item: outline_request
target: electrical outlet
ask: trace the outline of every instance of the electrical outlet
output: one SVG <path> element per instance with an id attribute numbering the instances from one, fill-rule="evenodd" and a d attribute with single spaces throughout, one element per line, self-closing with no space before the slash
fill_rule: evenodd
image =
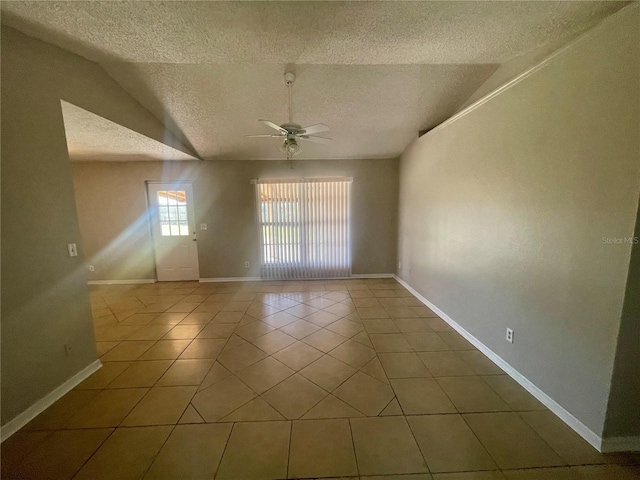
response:
<path id="1" fill-rule="evenodd" d="M 94 272 L 95 270 L 95 269 L 94 265 L 89 265 L 88 269 L 90 270 L 88 271 Z"/>
<path id="2" fill-rule="evenodd" d="M 249 261 L 245 261 L 245 268 L 250 268 L 250 263 Z"/>
<path id="3" fill-rule="evenodd" d="M 207 223 L 201 223 L 200 226 L 200 230 L 207 230 L 208 226 Z"/>
<path id="4" fill-rule="evenodd" d="M 508 328 L 506 330 L 506 340 L 511 343 L 513 343 L 514 339 L 514 332 L 512 329 Z"/>

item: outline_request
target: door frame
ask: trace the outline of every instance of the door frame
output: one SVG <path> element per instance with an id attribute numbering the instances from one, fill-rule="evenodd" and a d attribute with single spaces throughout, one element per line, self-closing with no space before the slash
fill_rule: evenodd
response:
<path id="1" fill-rule="evenodd" d="M 147 223 L 154 256 L 154 262 L 155 278 L 157 282 L 161 281 L 158 277 L 158 261 L 155 235 L 154 230 L 155 213 L 152 210 L 153 203 L 150 196 L 150 186 L 155 185 L 171 185 L 173 189 L 177 189 L 182 185 L 187 185 L 190 187 L 192 199 L 193 221 L 194 230 L 192 235 L 195 239 L 196 247 L 197 279 L 193 280 L 182 280 L 185 281 L 194 281 L 199 280 L 200 276 L 199 257 L 199 249 L 197 243 L 197 227 L 195 211 L 195 197 L 192 180 L 170 180 L 166 181 L 158 180 L 145 180 L 145 197 L 147 205 Z"/>

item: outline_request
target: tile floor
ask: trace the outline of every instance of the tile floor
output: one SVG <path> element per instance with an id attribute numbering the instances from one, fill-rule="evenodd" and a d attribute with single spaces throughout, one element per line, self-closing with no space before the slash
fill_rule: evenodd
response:
<path id="1" fill-rule="evenodd" d="M 2 479 L 240 479 L 329 478 L 417 480 L 572 479 L 640 479 L 640 455 L 602 455 L 598 453 L 392 278 L 367 280 L 199 284 L 195 282 L 161 283 L 152 285 L 91 287 L 91 297 L 98 353 L 104 366 L 2 445 Z"/>

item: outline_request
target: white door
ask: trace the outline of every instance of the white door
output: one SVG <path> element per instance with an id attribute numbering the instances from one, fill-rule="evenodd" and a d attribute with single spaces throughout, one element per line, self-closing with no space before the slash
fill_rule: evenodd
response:
<path id="1" fill-rule="evenodd" d="M 148 189 L 150 209 L 150 216 L 155 250 L 156 270 L 158 281 L 176 281 L 199 280 L 199 269 L 192 187 L 187 183 L 148 183 Z"/>

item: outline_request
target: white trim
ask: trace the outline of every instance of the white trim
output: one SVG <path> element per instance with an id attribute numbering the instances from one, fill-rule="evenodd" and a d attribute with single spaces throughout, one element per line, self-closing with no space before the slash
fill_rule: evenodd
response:
<path id="1" fill-rule="evenodd" d="M 395 274 L 391 273 L 381 273 L 379 274 L 352 274 L 350 278 L 381 278 L 395 278 Z"/>
<path id="2" fill-rule="evenodd" d="M 0 432 L 1 441 L 3 442 L 27 424 L 34 418 L 45 410 L 63 396 L 78 385 L 92 374 L 102 367 L 100 360 L 96 360 L 60 385 L 1 427 Z"/>
<path id="3" fill-rule="evenodd" d="M 617 437 L 603 438 L 600 451 L 603 453 L 626 452 L 636 452 L 640 451 L 640 436 L 636 436 L 634 437 Z"/>
<path id="4" fill-rule="evenodd" d="M 590 429 L 564 408 L 499 356 L 491 350 L 436 306 L 424 297 L 407 283 L 396 275 L 396 280 L 433 311 L 441 318 L 518 383 L 554 413 L 571 428 L 589 443 L 599 451 L 603 453 L 603 439 Z"/>
<path id="5" fill-rule="evenodd" d="M 200 278 L 199 281 L 201 283 L 208 283 L 229 282 L 255 281 L 261 281 L 265 279 L 258 277 L 218 277 L 214 278 Z"/>
<path id="6" fill-rule="evenodd" d="M 118 285 L 123 284 L 121 285 L 138 284 L 152 284 L 158 281 L 155 279 L 126 279 L 124 280 L 93 280 L 87 281 L 88 285 Z"/>
<path id="7" fill-rule="evenodd" d="M 451 117 L 427 132 L 419 138 L 425 137 L 443 128 L 456 121 L 510 88 L 545 67 L 557 58 L 565 54 L 581 43 L 600 31 L 603 26 L 609 23 L 615 18 L 628 8 L 635 8 L 635 5 L 632 4 L 621 9 L 617 12 L 608 17 L 599 24 L 576 38 L 564 46 L 547 56 L 538 63 L 522 72 L 512 79 L 491 91 Z"/>

